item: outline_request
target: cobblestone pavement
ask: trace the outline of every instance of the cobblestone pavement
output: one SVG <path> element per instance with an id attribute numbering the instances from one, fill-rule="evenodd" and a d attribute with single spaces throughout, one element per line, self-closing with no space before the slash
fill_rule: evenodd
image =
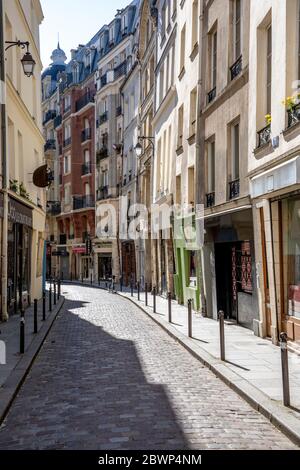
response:
<path id="1" fill-rule="evenodd" d="M 63 291 L 67 293 L 65 305 L 44 345 L 0 430 L 0 449 L 144 449 L 291 449 L 296 447 L 266 419 L 251 407 L 172 339 L 135 306 L 114 294 L 78 286 L 64 286 Z"/>

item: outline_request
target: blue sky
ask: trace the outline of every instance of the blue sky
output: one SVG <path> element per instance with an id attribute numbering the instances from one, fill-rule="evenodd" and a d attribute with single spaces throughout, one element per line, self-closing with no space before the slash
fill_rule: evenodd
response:
<path id="1" fill-rule="evenodd" d="M 61 47 L 70 59 L 70 49 L 75 48 L 81 43 L 85 43 L 100 29 L 103 24 L 108 23 L 113 19 L 117 10 L 129 4 L 132 0 L 41 0 L 43 11 L 45 17 L 41 27 L 41 54 L 44 67 L 49 66 L 52 49 L 56 48 L 59 32 L 60 43 Z"/>

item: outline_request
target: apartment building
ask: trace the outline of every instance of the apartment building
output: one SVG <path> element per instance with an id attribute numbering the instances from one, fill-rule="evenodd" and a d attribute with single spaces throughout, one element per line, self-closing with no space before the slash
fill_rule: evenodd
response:
<path id="1" fill-rule="evenodd" d="M 300 317 L 299 302 L 300 282 L 299 259 L 300 233 L 299 210 L 300 206 L 299 193 L 299 151 L 300 147 L 299 120 L 299 85 L 300 73 L 299 48 L 300 2 L 296 0 L 279 2 L 267 0 L 263 2 L 251 2 L 249 89 L 249 150 L 248 154 L 251 196 L 253 200 L 253 205 L 255 228 L 257 273 L 259 295 L 260 330 L 262 335 L 272 338 L 273 343 L 277 343 L 280 332 L 286 331 L 290 340 L 300 341 Z"/>
<path id="2" fill-rule="evenodd" d="M 186 304 L 189 299 L 193 300 L 194 308 L 199 309 L 200 295 L 197 268 L 198 264 L 196 240 L 187 239 L 184 232 L 184 227 L 188 225 L 195 226 L 195 173 L 197 118 L 199 63 L 200 55 L 199 51 L 200 19 L 200 1 L 195 0 L 188 2 L 178 2 L 177 35 L 176 48 L 179 59 L 175 69 L 175 81 L 177 93 L 177 104 L 175 112 L 175 121 L 176 125 L 174 135 L 176 146 L 176 150 L 172 157 L 171 168 L 173 168 L 175 181 L 174 203 L 181 209 L 176 216 L 176 223 L 178 230 L 174 239 L 174 248 L 176 272 L 174 277 L 176 297 L 180 303 Z"/>
<path id="3" fill-rule="evenodd" d="M 205 308 L 207 316 L 217 318 L 218 310 L 224 310 L 226 318 L 231 319 L 259 334 L 258 294 L 256 287 L 256 274 L 252 207 L 249 195 L 248 162 L 248 114 L 250 2 L 241 0 L 222 1 L 203 2 L 202 20 L 202 51 L 201 78 L 202 87 L 200 107 L 201 111 L 199 127 L 199 155 L 197 175 L 197 181 L 199 185 L 197 200 L 205 205 L 205 240 L 203 252 L 203 282 L 205 294 Z"/>
<path id="4" fill-rule="evenodd" d="M 8 314 L 16 312 L 19 307 L 26 307 L 33 299 L 42 297 L 45 214 L 46 201 L 45 190 L 37 187 L 33 183 L 33 173 L 44 163 L 44 140 L 42 130 L 41 101 L 41 73 L 42 67 L 40 55 L 39 27 L 43 19 L 43 14 L 39 0 L 2 0 L 1 7 L 3 26 L 2 59 L 1 68 L 5 88 L 6 104 L 6 115 L 2 116 L 2 132 L 5 128 L 5 135 L 1 135 L 1 161 L 2 165 L 0 201 L 1 209 L 1 232 L 2 236 L 1 263 L 2 285 L 1 316 L 3 320 L 7 320 Z M 21 63 L 27 48 L 36 65 L 26 76 Z M 25 43 L 24 51 L 20 46 Z"/>
<path id="5" fill-rule="evenodd" d="M 154 114 L 152 122 L 155 145 L 155 153 L 153 163 L 152 200 L 158 207 L 157 212 L 161 213 L 172 206 L 174 201 L 174 181 L 172 169 L 173 158 L 176 148 L 176 123 L 175 112 L 178 98 L 175 80 L 175 75 L 179 67 L 177 59 L 176 44 L 178 29 L 177 20 L 179 12 L 177 12 L 177 1 L 160 1 L 153 2 L 153 14 L 156 18 L 157 29 L 156 34 L 156 42 L 155 93 Z M 152 268 L 153 272 L 152 285 L 157 288 L 157 292 L 161 293 L 174 292 L 174 274 L 175 270 L 173 241 L 169 228 L 165 228 L 159 224 L 159 220 L 165 220 L 165 218 L 152 213 L 152 225 L 157 220 L 159 229 L 154 230 L 152 242 Z"/>
<path id="6" fill-rule="evenodd" d="M 94 98 L 96 90 L 94 77 L 99 57 L 99 32 L 85 45 L 79 45 L 77 49 L 71 51 L 71 60 L 67 65 L 65 71 L 60 74 L 59 87 L 61 124 L 56 128 L 59 154 L 59 174 L 61 213 L 57 216 L 58 232 L 57 249 L 60 265 L 60 273 L 63 278 L 84 279 L 89 279 L 93 272 L 93 264 L 91 242 L 95 235 L 95 102 Z"/>
<path id="7" fill-rule="evenodd" d="M 94 241 L 94 273 L 97 278 L 113 278 L 119 280 L 122 272 L 122 259 L 119 240 L 119 201 L 122 184 L 124 184 L 123 171 L 124 158 L 123 153 L 123 113 L 120 89 L 126 75 L 132 68 L 134 61 L 132 56 L 134 33 L 138 19 L 139 1 L 135 0 L 125 8 L 118 11 L 113 21 L 108 25 L 103 26 L 99 35 L 100 55 L 97 63 L 95 104 L 96 110 L 96 163 L 97 167 L 96 174 L 96 237 Z M 130 256 L 134 256 L 134 245 L 131 244 L 131 251 Z M 129 172 L 125 181 L 129 180 Z"/>
<path id="8" fill-rule="evenodd" d="M 47 242 L 46 255 L 46 274 L 47 278 L 53 277 L 59 275 L 59 259 L 57 255 L 57 243 L 59 236 L 56 217 L 61 213 L 61 204 L 59 190 L 59 176 L 60 172 L 59 157 L 59 149 L 56 130 L 62 124 L 62 117 L 60 113 L 60 100 L 58 82 L 61 73 L 65 71 L 67 56 L 58 43 L 57 47 L 53 52 L 51 56 L 51 65 L 42 73 L 42 114 L 44 131 L 45 145 L 44 150 L 47 167 L 49 172 L 50 184 L 47 193 L 46 222 L 46 238 Z"/>

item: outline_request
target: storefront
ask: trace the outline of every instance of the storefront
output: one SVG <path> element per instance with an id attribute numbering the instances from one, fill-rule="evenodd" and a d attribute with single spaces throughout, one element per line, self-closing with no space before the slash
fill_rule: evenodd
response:
<path id="1" fill-rule="evenodd" d="M 18 307 L 22 304 L 25 308 L 30 302 L 31 274 L 31 254 L 32 234 L 33 220 L 32 209 L 24 204 L 9 196 L 8 221 L 8 307 L 10 312 L 16 312 Z"/>

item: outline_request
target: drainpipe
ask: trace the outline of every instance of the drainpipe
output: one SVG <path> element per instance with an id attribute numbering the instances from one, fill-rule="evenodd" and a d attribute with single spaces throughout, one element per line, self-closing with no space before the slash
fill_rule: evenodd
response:
<path id="1" fill-rule="evenodd" d="M 4 13 L 3 0 L 0 0 L 0 71 L 1 101 L 1 154 L 2 160 L 1 164 L 2 176 L 3 208 L 2 235 L 1 279 L 1 317 L 2 321 L 8 321 L 7 302 L 7 253 L 8 231 L 8 188 L 7 165 L 7 156 L 6 115 L 6 98 L 5 75 L 4 37 Z"/>
<path id="2" fill-rule="evenodd" d="M 207 31 L 208 19 L 207 10 L 205 6 L 205 1 L 201 0 L 200 5 L 200 12 L 199 43 L 199 60 L 198 83 L 197 135 L 196 144 L 195 173 L 195 199 L 196 205 L 205 205 L 205 174 L 204 170 L 205 166 L 205 118 L 203 117 L 202 110 L 205 106 L 206 99 L 205 86 L 206 61 L 207 55 Z M 198 277 L 197 281 L 200 288 L 200 295 L 201 313 L 206 316 L 206 299 L 204 285 L 204 274 L 203 270 L 204 262 L 203 246 L 197 252 L 196 256 L 198 268 Z"/>

